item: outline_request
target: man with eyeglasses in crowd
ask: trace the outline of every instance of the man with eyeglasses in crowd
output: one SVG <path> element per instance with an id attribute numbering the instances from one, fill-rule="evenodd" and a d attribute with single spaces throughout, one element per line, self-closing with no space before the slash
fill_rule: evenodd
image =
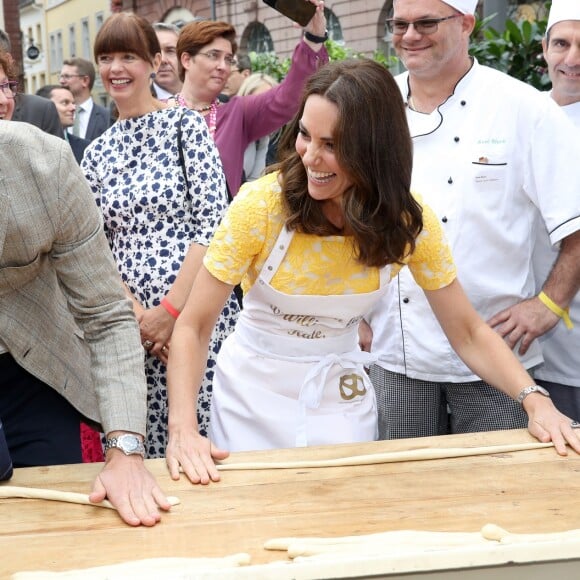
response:
<path id="1" fill-rule="evenodd" d="M 30 123 L 36 126 L 45 132 L 63 138 L 63 132 L 58 113 L 54 105 L 50 100 L 34 95 L 26 94 L 16 91 L 14 98 L 12 116 L 12 120 Z M 11 52 L 11 43 L 9 37 L 5 31 L 0 29 L 0 50 L 4 51 L 12 66 L 14 62 Z"/>
<path id="2" fill-rule="evenodd" d="M 539 342 L 535 339 L 564 321 L 548 303 L 564 313 L 577 291 L 580 278 L 580 163 L 580 144 L 561 110 L 539 91 L 495 70 L 480 65 L 468 55 L 469 37 L 474 28 L 476 0 L 394 0 L 394 17 L 387 22 L 396 52 L 408 71 L 396 77 L 407 107 L 407 115 L 414 144 L 413 188 L 437 213 L 451 245 L 462 285 L 481 316 L 512 346 L 528 370 L 543 362 Z M 463 364 L 447 341 L 420 290 L 407 271 L 402 271 L 391 291 L 367 318 L 372 330 L 361 324 L 361 345 L 376 354 L 379 361 L 370 367 L 370 375 L 377 392 L 381 438 L 399 438 L 525 427 L 527 418 L 520 405 L 525 397 L 528 406 L 549 393 L 534 384 L 523 390 L 515 402 L 482 381 Z M 539 223 L 549 231 L 551 244 L 559 246 L 558 258 L 537 296 L 531 262 L 534 232 Z"/>
<path id="3" fill-rule="evenodd" d="M 176 45 L 179 34 L 179 28 L 175 25 L 169 23 L 157 22 L 152 25 L 155 31 L 161 47 L 162 60 L 152 85 L 155 96 L 160 100 L 165 101 L 180 92 L 182 88 L 182 83 L 179 77 L 179 70 Z"/>
<path id="4" fill-rule="evenodd" d="M 252 65 L 249 56 L 242 54 L 237 54 L 235 62 L 231 68 L 228 79 L 220 96 L 220 101 L 223 95 L 226 100 L 238 93 L 240 87 L 244 81 L 252 72 Z"/>
<path id="5" fill-rule="evenodd" d="M 91 95 L 96 76 L 94 65 L 90 61 L 77 57 L 64 60 L 59 79 L 61 86 L 68 88 L 72 93 L 75 99 L 76 107 L 74 125 L 67 130 L 76 136 L 92 141 L 98 137 L 108 129 L 111 124 L 111 115 L 108 109 L 95 103 Z"/>

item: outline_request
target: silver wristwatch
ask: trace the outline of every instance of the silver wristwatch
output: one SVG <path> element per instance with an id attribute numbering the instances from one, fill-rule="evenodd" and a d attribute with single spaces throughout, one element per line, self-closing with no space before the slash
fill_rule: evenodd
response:
<path id="1" fill-rule="evenodd" d="M 520 392 L 516 400 L 518 403 L 522 404 L 525 398 L 530 394 L 536 392 L 550 398 L 549 392 L 544 388 L 538 385 L 533 385 L 525 388 Z"/>
<path id="2" fill-rule="evenodd" d="M 145 454 L 145 449 L 142 441 L 137 435 L 126 433 L 128 434 L 123 434 L 116 437 L 107 438 L 104 449 L 105 453 L 110 449 L 114 448 L 118 448 L 126 455 L 132 455 L 137 454 L 144 458 Z"/>

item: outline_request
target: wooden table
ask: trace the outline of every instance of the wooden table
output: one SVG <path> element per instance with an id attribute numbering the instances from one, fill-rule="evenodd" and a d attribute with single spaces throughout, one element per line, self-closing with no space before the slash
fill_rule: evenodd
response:
<path id="1" fill-rule="evenodd" d="M 168 495 L 178 496 L 182 501 L 153 528 L 134 528 L 124 525 L 114 510 L 49 501 L 18 499 L 0 499 L 0 578 L 4 579 L 19 571 L 45 570 L 58 571 L 119 563 L 128 560 L 163 557 L 220 557 L 239 552 L 249 552 L 254 565 L 287 559 L 284 552 L 264 551 L 263 544 L 269 538 L 291 536 L 341 536 L 399 530 L 451 531 L 476 532 L 491 522 L 518 533 L 556 532 L 580 528 L 580 457 L 571 451 L 567 458 L 559 457 L 553 448 L 455 458 L 348 467 L 223 472 L 221 483 L 194 487 L 183 478 L 174 483 L 167 474 L 164 460 L 148 460 L 148 465 Z M 508 431 L 301 449 L 233 454 L 231 461 L 325 458 L 421 448 L 481 447 L 535 441 L 525 430 Z M 17 469 L 8 484 L 88 493 L 100 464 Z M 550 546 L 533 548 L 528 556 L 514 558 L 522 564 L 544 560 L 565 565 L 574 563 L 580 571 L 580 541 L 575 549 L 550 551 Z M 409 568 L 388 566 L 370 569 L 369 576 L 409 572 Z M 467 568 L 478 569 L 498 562 L 477 556 Z M 321 568 L 303 571 L 292 578 L 322 578 Z M 429 570 L 452 569 L 455 565 L 431 563 Z M 343 577 L 362 576 L 345 568 Z M 283 578 L 282 573 L 262 577 Z M 448 571 L 441 578 L 454 578 Z M 493 578 L 501 578 L 496 569 Z"/>

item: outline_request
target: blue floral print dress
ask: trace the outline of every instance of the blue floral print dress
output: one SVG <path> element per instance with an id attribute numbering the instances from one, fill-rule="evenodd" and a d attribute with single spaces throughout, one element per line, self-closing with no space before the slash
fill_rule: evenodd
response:
<path id="1" fill-rule="evenodd" d="M 180 108 L 168 108 L 135 118 L 119 120 L 86 150 L 82 167 L 103 214 L 105 231 L 123 281 L 140 303 L 147 309 L 158 305 L 175 280 L 188 249 L 193 242 L 207 246 L 228 204 L 225 183 L 218 153 L 209 135 L 205 121 L 199 114 Z M 145 445 L 148 457 L 164 457 L 167 440 L 167 398 L 166 367 L 157 357 L 145 355 L 145 367 L 148 385 L 148 415 Z M 208 427 L 212 387 L 213 367 L 222 342 L 233 329 L 240 309 L 233 293 L 218 320 L 210 345 L 206 370 L 198 401 L 198 419 L 201 433 L 205 435 Z M 181 165 L 178 142 L 181 143 L 185 168 Z M 183 172 L 187 171 L 189 190 Z M 177 140 L 179 126 L 181 130 L 181 140 Z"/>

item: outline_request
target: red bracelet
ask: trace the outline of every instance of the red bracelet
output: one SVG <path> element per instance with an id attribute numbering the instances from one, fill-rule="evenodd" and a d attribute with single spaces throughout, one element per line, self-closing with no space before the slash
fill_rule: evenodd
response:
<path id="1" fill-rule="evenodd" d="M 172 306 L 168 299 L 164 297 L 160 302 L 161 306 L 175 319 L 179 318 L 180 312 L 176 308 Z"/>

